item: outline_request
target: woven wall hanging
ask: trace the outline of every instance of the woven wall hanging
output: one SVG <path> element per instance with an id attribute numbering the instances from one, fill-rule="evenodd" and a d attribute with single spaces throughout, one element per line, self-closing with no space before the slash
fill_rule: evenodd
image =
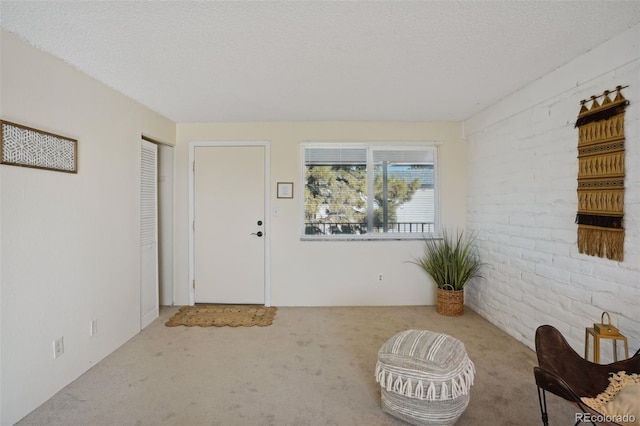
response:
<path id="1" fill-rule="evenodd" d="M 625 149 L 624 122 L 625 108 L 629 103 L 621 94 L 622 86 L 617 86 L 613 101 L 610 96 L 613 92 L 605 91 L 601 96 L 592 96 L 590 100 L 581 100 L 581 107 L 575 127 L 578 127 L 578 206 L 576 220 L 578 227 L 577 239 L 579 252 L 592 256 L 605 257 L 612 260 L 622 261 L 624 253 L 624 186 L 625 168 L 624 163 Z"/>

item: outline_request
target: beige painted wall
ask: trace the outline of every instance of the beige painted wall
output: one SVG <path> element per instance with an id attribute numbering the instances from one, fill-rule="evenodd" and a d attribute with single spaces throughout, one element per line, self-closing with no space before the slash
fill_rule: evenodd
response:
<path id="1" fill-rule="evenodd" d="M 78 140 L 79 174 L 71 174 L 2 165 L 0 169 L 0 227 L 2 231 L 0 269 L 0 322 L 2 326 L 0 363 L 1 424 L 10 426 L 137 333 L 140 328 L 140 258 L 139 217 L 140 137 L 142 133 L 168 143 L 174 143 L 176 124 L 3 31 L 0 36 L 2 59 L 0 74 L 1 113 L 3 119 L 73 138 Z M 56 360 L 53 356 L 53 340 L 64 336 L 65 353 Z M 91 319 L 98 319 L 98 335 L 89 337 L 89 327 Z"/>
<path id="2" fill-rule="evenodd" d="M 272 246 L 271 303 L 277 306 L 430 304 L 433 300 L 433 288 L 417 267 L 404 263 L 421 251 L 421 241 L 323 242 L 299 241 L 300 200 L 276 200 L 275 189 L 276 181 L 293 181 L 298 189 L 301 184 L 300 142 L 306 140 L 341 141 L 441 141 L 440 156 L 443 225 L 460 228 L 465 223 L 465 147 L 459 123 L 370 123 L 366 122 L 185 124 L 177 125 L 4 31 L 0 35 L 2 58 L 0 65 L 0 111 L 2 119 L 79 139 L 79 173 L 75 175 L 0 165 L 0 254 L 0 396 L 0 425 L 13 424 L 138 332 L 140 319 L 139 182 L 139 143 L 140 133 L 169 144 L 175 143 L 175 304 L 188 304 L 188 141 L 267 140 L 271 142 L 271 171 L 272 207 L 280 209 L 280 216 L 271 218 Z M 62 335 L 65 341 L 65 354 L 54 360 L 52 342 Z M 98 336 L 89 337 L 90 320 L 98 319 Z M 384 273 L 384 283 L 377 283 L 377 273 Z M 317 259 L 332 267 L 318 268 Z"/>
<path id="3" fill-rule="evenodd" d="M 461 124 L 452 122 L 412 123 L 346 122 L 298 122 L 285 123 L 178 124 L 176 133 L 175 164 L 176 169 L 175 240 L 175 302 L 180 305 L 189 303 L 188 214 L 189 141 L 269 141 L 271 150 L 271 210 L 279 209 L 279 217 L 266 216 L 271 222 L 271 303 L 275 306 L 384 305 L 404 305 L 433 304 L 434 291 L 424 275 L 416 266 L 404 263 L 421 252 L 421 241 L 361 241 L 353 242 L 301 241 L 299 231 L 303 205 L 298 196 L 292 200 L 276 199 L 276 182 L 281 181 L 293 181 L 295 188 L 301 188 L 302 175 L 300 141 L 394 141 L 401 142 L 418 141 L 441 142 L 439 150 L 441 209 L 444 227 L 463 227 L 465 222 L 465 163 L 466 147 L 461 135 Z M 377 273 L 384 273 L 384 282 L 377 282 Z"/>

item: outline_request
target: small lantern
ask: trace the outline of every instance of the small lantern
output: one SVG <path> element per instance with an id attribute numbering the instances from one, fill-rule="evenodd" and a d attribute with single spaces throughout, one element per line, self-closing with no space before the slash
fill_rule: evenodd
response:
<path id="1" fill-rule="evenodd" d="M 620 334 L 618 329 L 611 324 L 611 320 L 610 316 L 608 312 L 603 312 L 601 316 L 601 323 L 594 323 L 594 328 L 597 334 L 604 335 L 612 336 Z M 607 318 L 606 324 L 604 320 L 605 318 L 605 314 Z"/>
<path id="2" fill-rule="evenodd" d="M 620 333 L 619 329 L 612 325 L 610 316 L 608 312 L 602 312 L 600 323 L 594 323 L 592 328 L 590 327 L 586 328 L 585 333 L 585 359 L 589 360 L 589 337 L 593 337 L 593 363 L 600 363 L 600 339 L 611 339 L 613 346 L 613 357 L 614 361 L 618 361 L 617 350 L 617 341 L 620 340 L 624 344 L 625 358 L 629 358 L 628 351 L 628 345 L 627 338 Z M 607 317 L 607 321 L 605 323 L 605 316 Z"/>

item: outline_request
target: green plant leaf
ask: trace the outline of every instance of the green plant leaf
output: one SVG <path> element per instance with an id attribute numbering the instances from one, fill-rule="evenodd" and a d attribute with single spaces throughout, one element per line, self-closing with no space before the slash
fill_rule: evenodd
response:
<path id="1" fill-rule="evenodd" d="M 424 238 L 424 251 L 422 255 L 409 262 L 415 264 L 431 277 L 439 288 L 447 290 L 461 290 L 474 278 L 482 278 L 480 271 L 484 264 L 480 261 L 475 244 L 476 238 L 475 234 L 465 235 L 464 231 L 457 231 L 455 237 L 449 234 L 446 229 L 442 230 L 442 238 Z"/>

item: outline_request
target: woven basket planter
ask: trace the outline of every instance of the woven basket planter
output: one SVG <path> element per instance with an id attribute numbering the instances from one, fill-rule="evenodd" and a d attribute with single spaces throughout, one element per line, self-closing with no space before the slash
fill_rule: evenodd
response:
<path id="1" fill-rule="evenodd" d="M 438 288 L 437 291 L 437 300 L 436 309 L 437 313 L 447 316 L 461 316 L 464 312 L 464 290 L 445 290 Z"/>

